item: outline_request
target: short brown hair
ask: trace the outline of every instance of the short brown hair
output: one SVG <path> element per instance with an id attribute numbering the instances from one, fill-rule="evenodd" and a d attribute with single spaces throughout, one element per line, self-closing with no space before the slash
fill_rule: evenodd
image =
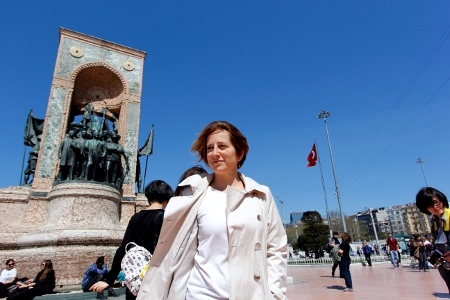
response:
<path id="1" fill-rule="evenodd" d="M 242 156 L 241 160 L 238 163 L 238 169 L 242 166 L 246 158 L 249 148 L 246 137 L 233 125 L 226 121 L 213 121 L 206 126 L 199 134 L 197 138 L 194 142 L 191 148 L 191 152 L 196 152 L 199 157 L 199 161 L 203 161 L 208 166 L 207 157 L 207 140 L 209 136 L 213 133 L 217 131 L 225 131 L 229 134 L 231 143 L 235 149 L 238 156 Z"/>
<path id="2" fill-rule="evenodd" d="M 341 234 L 341 238 L 343 242 L 346 241 L 348 241 L 350 243 L 352 242 L 352 238 L 351 238 L 350 234 L 349 234 L 346 232 L 342 232 Z"/>

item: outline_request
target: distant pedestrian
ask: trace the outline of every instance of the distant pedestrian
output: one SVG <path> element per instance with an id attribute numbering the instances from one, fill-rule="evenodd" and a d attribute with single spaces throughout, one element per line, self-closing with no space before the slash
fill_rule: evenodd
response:
<path id="1" fill-rule="evenodd" d="M 351 237 L 348 233 L 345 232 L 341 234 L 342 243 L 339 246 L 339 250 L 338 252 L 341 256 L 341 260 L 339 265 L 341 273 L 344 276 L 346 288 L 342 291 L 347 292 L 353 292 L 352 280 L 350 272 L 350 263 L 351 265 L 350 251 L 351 247 L 350 246 L 351 240 L 352 242 Z"/>
<path id="2" fill-rule="evenodd" d="M 423 269 L 424 272 L 426 272 L 426 264 L 427 260 L 426 257 L 425 246 L 422 238 L 419 233 L 418 235 L 417 233 L 413 235 L 414 255 L 414 257 L 418 259 L 419 261 L 419 272 Z"/>
<path id="3" fill-rule="evenodd" d="M 332 277 L 334 277 L 336 268 L 338 267 L 341 260 L 341 257 L 338 252 L 339 250 L 339 246 L 334 244 L 333 240 L 332 242 L 331 240 L 330 245 L 331 249 L 330 254 L 331 257 L 333 262 L 332 271 Z M 340 277 L 343 278 L 341 271 L 340 272 Z M 342 269 L 338 269 L 340 270 Z"/>
<path id="4" fill-rule="evenodd" d="M 364 240 L 363 244 L 362 251 L 368 264 L 368 266 L 372 266 L 371 256 L 372 254 L 372 250 L 370 246 Z"/>
<path id="5" fill-rule="evenodd" d="M 393 264 L 395 270 L 399 265 L 399 261 L 398 252 L 399 246 L 396 239 L 392 237 L 392 235 L 390 232 L 388 235 L 388 239 L 386 240 L 387 248 L 387 254 L 390 255 L 391 259 L 391 263 Z"/>
<path id="6" fill-rule="evenodd" d="M 333 231 L 332 235 L 333 235 L 331 239 L 330 240 L 329 244 L 331 248 L 330 254 L 333 259 L 332 274 L 333 278 L 334 276 L 336 268 L 340 265 L 339 264 L 341 259 L 337 252 L 339 249 L 340 240 L 339 239 L 339 234 L 337 231 Z M 340 278 L 343 278 L 341 270 L 340 271 Z M 335 248 L 335 253 L 332 252 L 333 248 Z"/>
<path id="7" fill-rule="evenodd" d="M 335 245 L 339 245 L 340 243 L 339 237 L 339 233 L 336 231 L 334 231 L 333 234 L 333 236 L 331 240 L 333 241 Z"/>

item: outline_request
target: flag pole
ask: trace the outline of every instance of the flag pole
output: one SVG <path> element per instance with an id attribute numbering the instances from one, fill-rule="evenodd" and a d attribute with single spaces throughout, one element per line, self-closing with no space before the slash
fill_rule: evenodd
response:
<path id="1" fill-rule="evenodd" d="M 146 155 L 146 161 L 144 174 L 143 185 L 145 191 L 145 182 L 147 170 L 148 156 L 150 155 Z"/>
<path id="2" fill-rule="evenodd" d="M 24 149 L 22 163 L 21 170 L 20 179 L 19 186 L 22 185 L 23 174 L 24 172 L 24 163 L 25 159 L 26 151 L 27 146 L 25 144 Z"/>
<path id="3" fill-rule="evenodd" d="M 319 162 L 319 166 L 321 175 L 321 180 L 324 193 L 324 198 L 326 206 L 327 219 L 330 233 L 330 238 L 334 237 L 333 236 L 332 233 L 330 217 L 327 199 L 327 196 L 325 187 L 323 174 L 321 162 L 319 152 L 317 142 L 315 138 L 314 140 L 316 147 L 317 157 Z"/>

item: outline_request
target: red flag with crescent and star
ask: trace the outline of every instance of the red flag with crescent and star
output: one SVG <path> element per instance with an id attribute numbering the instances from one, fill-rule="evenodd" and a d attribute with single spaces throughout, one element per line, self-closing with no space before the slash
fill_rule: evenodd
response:
<path id="1" fill-rule="evenodd" d="M 316 165 L 317 157 L 316 147 L 315 142 L 312 147 L 312 149 L 307 158 L 308 162 L 308 163 L 307 167 L 312 167 Z"/>

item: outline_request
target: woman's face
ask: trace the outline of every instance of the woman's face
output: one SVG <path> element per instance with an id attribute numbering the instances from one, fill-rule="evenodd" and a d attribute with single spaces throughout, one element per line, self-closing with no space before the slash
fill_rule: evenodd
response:
<path id="1" fill-rule="evenodd" d="M 433 197 L 433 205 L 429 207 L 427 207 L 427 209 L 432 215 L 441 216 L 444 212 L 444 205 L 437 197 Z"/>
<path id="2" fill-rule="evenodd" d="M 230 140 L 229 132 L 222 130 L 216 131 L 209 135 L 207 141 L 207 158 L 208 164 L 212 171 L 217 174 L 233 174 L 237 172 L 237 165 L 241 158 L 238 156 L 234 147 Z"/>
<path id="3" fill-rule="evenodd" d="M 41 268 L 42 270 L 45 269 L 45 262 L 42 262 L 41 264 Z"/>

